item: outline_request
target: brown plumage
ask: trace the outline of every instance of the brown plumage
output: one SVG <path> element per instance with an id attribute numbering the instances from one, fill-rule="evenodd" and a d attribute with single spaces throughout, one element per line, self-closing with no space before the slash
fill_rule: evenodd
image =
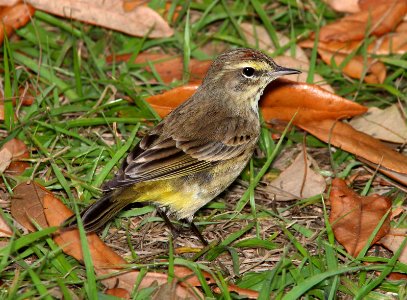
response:
<path id="1" fill-rule="evenodd" d="M 191 221 L 195 212 L 215 197 L 231 184 L 241 172 L 251 157 L 259 135 L 260 127 L 258 116 L 258 101 L 265 87 L 273 80 L 282 75 L 299 73 L 299 71 L 278 66 L 272 59 L 259 51 L 248 49 L 234 49 L 221 54 L 212 64 L 202 84 L 193 96 L 173 111 L 145 136 L 126 158 L 114 178 L 105 184 L 103 188 L 104 194 L 101 199 L 82 211 L 82 219 L 86 230 L 91 231 L 98 229 L 130 202 L 151 202 L 180 218 Z M 71 225 L 76 221 L 71 220 L 67 223 Z"/>

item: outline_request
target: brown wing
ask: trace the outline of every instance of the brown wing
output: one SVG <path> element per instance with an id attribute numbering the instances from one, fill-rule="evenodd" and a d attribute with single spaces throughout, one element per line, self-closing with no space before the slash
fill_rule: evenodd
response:
<path id="1" fill-rule="evenodd" d="M 162 122 L 148 135 L 142 139 L 138 146 L 131 152 L 123 163 L 121 168 L 114 178 L 104 186 L 104 190 L 106 191 L 130 185 L 138 182 L 147 181 L 160 180 L 181 177 L 200 172 L 213 167 L 221 161 L 234 158 L 240 155 L 247 149 L 249 144 L 254 144 L 257 138 L 256 134 L 242 133 L 236 135 L 236 128 L 231 128 L 222 124 L 218 124 L 218 130 L 223 130 L 223 134 L 209 137 L 183 137 L 179 132 L 168 135 L 165 134 Z M 210 126 L 206 132 L 211 131 Z M 221 137 L 216 140 L 216 136 Z"/>

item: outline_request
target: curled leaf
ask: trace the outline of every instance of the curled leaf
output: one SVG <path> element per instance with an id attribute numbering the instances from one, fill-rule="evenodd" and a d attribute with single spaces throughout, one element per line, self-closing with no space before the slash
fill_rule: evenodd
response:
<path id="1" fill-rule="evenodd" d="M 173 35 L 174 31 L 162 17 L 156 12 L 150 8 L 142 5 L 137 7 L 131 11 L 125 12 L 121 1 L 111 0 L 84 0 L 80 1 L 64 0 L 55 1 L 41 0 L 26 0 L 37 9 L 45 11 L 49 13 L 77 20 L 123 32 L 130 35 L 142 37 L 147 36 L 151 38 L 158 38 L 169 37 Z"/>
<path id="2" fill-rule="evenodd" d="M 357 194 L 351 189 L 346 184 L 343 180 L 337 178 L 332 181 L 331 191 L 329 198 L 331 202 L 331 211 L 329 219 L 336 239 L 344 246 L 349 254 L 356 257 L 365 246 L 370 236 L 378 225 L 383 217 L 391 207 L 392 204 L 390 199 L 376 194 L 364 197 Z M 379 240 L 390 230 L 390 219 L 388 215 L 371 244 L 375 243 Z"/>
<path id="3" fill-rule="evenodd" d="M 301 123 L 299 126 L 313 135 L 322 140 L 346 151 L 354 154 L 383 167 L 402 174 L 407 174 L 407 157 L 389 148 L 378 140 L 366 134 L 356 130 L 352 126 L 333 120 L 322 120 L 305 123 Z"/>

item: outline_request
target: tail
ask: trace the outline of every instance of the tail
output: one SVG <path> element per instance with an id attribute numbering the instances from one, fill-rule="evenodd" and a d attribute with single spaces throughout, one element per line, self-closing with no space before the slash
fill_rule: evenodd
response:
<path id="1" fill-rule="evenodd" d="M 81 217 L 85 231 L 90 232 L 96 231 L 102 227 L 130 202 L 115 196 L 113 192 L 110 192 L 105 194 L 97 201 L 89 206 L 81 212 Z M 73 216 L 64 221 L 61 226 L 67 229 L 77 228 L 77 220 L 75 214 Z"/>

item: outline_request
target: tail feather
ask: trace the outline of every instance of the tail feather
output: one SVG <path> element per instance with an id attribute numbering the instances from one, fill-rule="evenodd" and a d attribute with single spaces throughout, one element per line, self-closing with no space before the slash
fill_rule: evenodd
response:
<path id="1" fill-rule="evenodd" d="M 86 208 L 81 212 L 81 217 L 85 231 L 90 232 L 96 231 L 102 227 L 111 219 L 123 208 L 129 203 L 126 201 L 121 201 L 115 197 L 113 197 L 113 191 L 104 195 L 97 201 Z M 62 225 L 65 229 L 77 228 L 77 220 L 75 215 L 65 221 Z"/>

